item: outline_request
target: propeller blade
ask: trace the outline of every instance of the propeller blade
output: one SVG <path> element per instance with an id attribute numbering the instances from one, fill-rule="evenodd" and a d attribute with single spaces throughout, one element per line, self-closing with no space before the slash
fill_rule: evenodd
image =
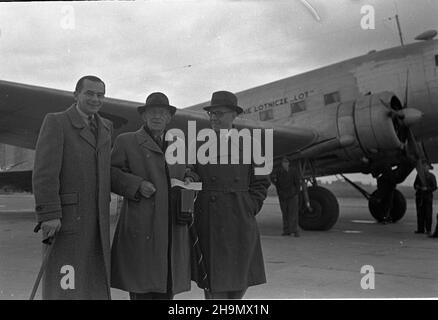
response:
<path id="1" fill-rule="evenodd" d="M 425 170 L 426 172 L 424 161 L 424 157 L 423 153 L 417 143 L 415 137 L 410 129 L 408 129 L 407 141 L 408 147 L 409 148 L 411 149 L 416 161 L 416 168 L 419 178 L 421 182 L 422 186 L 426 186 L 426 177 Z"/>
<path id="2" fill-rule="evenodd" d="M 409 82 L 409 69 L 407 69 L 406 80 L 405 91 L 405 95 L 403 107 L 405 109 L 407 107 L 408 101 Z"/>

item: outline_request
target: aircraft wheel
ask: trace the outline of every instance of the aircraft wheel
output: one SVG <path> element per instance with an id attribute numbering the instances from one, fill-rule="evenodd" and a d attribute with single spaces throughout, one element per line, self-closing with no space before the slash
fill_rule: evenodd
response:
<path id="1" fill-rule="evenodd" d="M 392 208 L 390 212 L 390 216 L 393 222 L 397 222 L 405 215 L 407 206 L 406 204 L 406 200 L 403 194 L 399 190 L 395 189 L 393 199 Z M 371 215 L 379 222 L 383 221 L 384 209 L 384 203 L 378 199 L 380 199 L 378 195 L 378 190 L 375 190 L 372 194 L 368 204 Z"/>
<path id="2" fill-rule="evenodd" d="M 308 187 L 309 198 L 312 209 L 311 213 L 304 204 L 304 202 L 300 211 L 299 224 L 303 230 L 314 230 L 325 231 L 331 229 L 335 224 L 339 216 L 339 204 L 332 192 L 325 188 L 317 186 Z"/>

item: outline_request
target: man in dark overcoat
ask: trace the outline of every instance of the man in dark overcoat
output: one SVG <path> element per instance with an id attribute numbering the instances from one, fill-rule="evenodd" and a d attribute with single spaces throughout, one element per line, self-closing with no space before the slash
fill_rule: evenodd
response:
<path id="1" fill-rule="evenodd" d="M 110 299 L 110 239 L 109 218 L 110 190 L 110 160 L 112 125 L 109 121 L 99 116 L 98 111 L 102 107 L 105 91 L 105 85 L 99 78 L 92 76 L 85 76 L 78 81 L 74 94 L 76 103 L 63 112 L 47 114 L 41 127 L 36 147 L 33 175 L 33 189 L 36 206 L 36 218 L 41 225 L 44 239 L 55 236 L 56 240 L 48 261 L 42 284 L 42 299 Z M 43 253 L 48 247 L 43 245 Z"/>
<path id="2" fill-rule="evenodd" d="M 165 130 L 176 110 L 163 93 L 155 92 L 148 96 L 145 105 L 137 108 L 145 124 L 137 131 L 119 135 L 115 140 L 111 163 L 111 179 L 112 191 L 124 197 L 123 203 L 112 246 L 112 269 L 111 286 L 129 292 L 131 300 L 164 299 L 172 299 L 175 294 L 190 290 L 190 242 L 187 224 L 178 223 L 175 210 L 170 210 L 170 178 L 176 178 L 183 181 L 189 174 L 184 164 L 167 165 L 165 154 L 167 143 L 165 139 Z M 197 176 L 191 175 L 195 180 Z"/>
<path id="3" fill-rule="evenodd" d="M 255 175 L 253 162 L 246 164 L 242 163 L 242 145 L 239 143 L 239 163 L 233 165 L 229 156 L 227 164 L 222 164 L 219 158 L 223 155 L 219 151 L 217 164 L 210 163 L 194 165 L 194 171 L 199 175 L 203 186 L 197 197 L 195 205 L 195 224 L 202 250 L 206 263 L 209 282 L 209 291 L 204 291 L 206 299 L 241 299 L 249 286 L 266 283 L 265 271 L 259 232 L 255 216 L 260 210 L 267 195 L 267 189 L 270 183 L 268 178 L 264 175 Z M 231 130 L 234 119 L 243 111 L 237 104 L 237 98 L 232 92 L 220 91 L 213 93 L 210 105 L 204 108 L 209 114 L 211 126 L 218 136 L 218 148 L 221 129 Z M 193 274 L 194 280 L 198 280 L 198 274 Z"/>

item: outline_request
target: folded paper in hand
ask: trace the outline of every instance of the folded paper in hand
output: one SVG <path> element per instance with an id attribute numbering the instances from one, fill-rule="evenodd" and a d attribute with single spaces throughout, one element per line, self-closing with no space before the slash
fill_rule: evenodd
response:
<path id="1" fill-rule="evenodd" d="M 202 190 L 202 182 L 192 182 L 188 184 L 184 184 L 184 182 L 180 180 L 175 178 L 171 178 L 171 187 L 175 187 L 177 186 L 182 188 L 191 190 L 200 191 Z"/>

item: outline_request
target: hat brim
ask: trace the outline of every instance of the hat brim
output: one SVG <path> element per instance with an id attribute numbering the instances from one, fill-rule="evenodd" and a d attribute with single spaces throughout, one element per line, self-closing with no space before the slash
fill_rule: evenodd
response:
<path id="1" fill-rule="evenodd" d="M 142 105 L 137 107 L 137 110 L 139 114 L 143 114 L 147 108 L 154 107 L 158 107 L 167 108 L 170 112 L 172 117 L 175 113 L 176 113 L 177 109 L 176 107 L 169 105 L 164 105 L 157 104 L 153 105 Z"/>
<path id="2" fill-rule="evenodd" d="M 214 108 L 221 107 L 226 107 L 235 111 L 239 114 L 243 113 L 243 109 L 241 107 L 233 105 L 225 105 L 219 104 L 221 105 L 210 105 L 203 108 L 205 111 L 209 111 Z"/>

